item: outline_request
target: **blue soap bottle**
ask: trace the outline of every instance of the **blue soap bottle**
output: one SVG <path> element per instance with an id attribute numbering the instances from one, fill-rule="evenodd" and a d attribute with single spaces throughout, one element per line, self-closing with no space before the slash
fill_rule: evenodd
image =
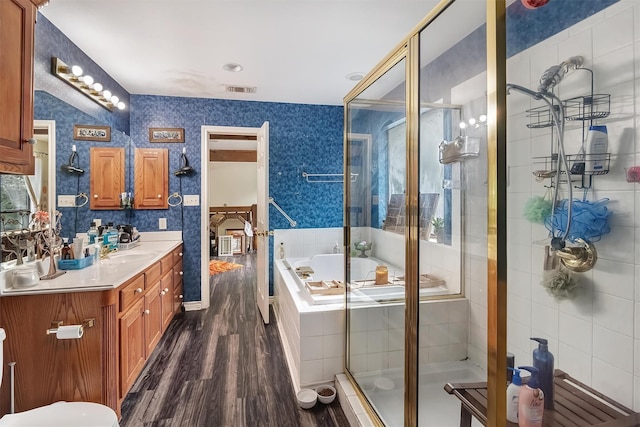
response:
<path id="1" fill-rule="evenodd" d="M 541 338 L 530 338 L 539 343 L 538 348 L 533 351 L 533 365 L 538 371 L 538 375 L 539 385 L 545 396 L 544 405 L 545 409 L 553 409 L 554 403 L 554 382 L 554 356 L 548 349 L 548 340 Z"/>

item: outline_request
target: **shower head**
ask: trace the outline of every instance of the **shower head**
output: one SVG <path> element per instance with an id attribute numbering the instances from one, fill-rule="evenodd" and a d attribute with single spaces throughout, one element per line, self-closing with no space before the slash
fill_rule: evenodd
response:
<path id="1" fill-rule="evenodd" d="M 541 93 L 546 93 L 558 85 L 568 71 L 579 68 L 583 63 L 583 57 L 579 56 L 575 56 L 563 61 L 560 65 L 555 65 L 547 69 L 542 75 L 540 79 L 540 84 L 537 91 Z"/>
<path id="2" fill-rule="evenodd" d="M 534 99 L 538 100 L 542 98 L 542 94 L 538 92 L 535 92 L 532 90 L 519 85 L 513 84 L 509 84 L 509 82 L 506 86 L 507 90 L 507 95 L 509 95 L 511 90 L 514 90 L 530 96 Z"/>

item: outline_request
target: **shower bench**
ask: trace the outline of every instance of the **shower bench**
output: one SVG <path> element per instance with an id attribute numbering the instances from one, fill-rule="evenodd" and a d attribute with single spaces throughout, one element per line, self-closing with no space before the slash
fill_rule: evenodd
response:
<path id="1" fill-rule="evenodd" d="M 615 401 L 594 390 L 590 387 L 574 379 L 557 368 L 554 373 L 554 410 L 544 409 L 543 426 L 571 426 L 628 427 L 640 425 L 640 413 L 636 413 Z M 477 382 L 475 383 L 447 383 L 444 388 L 447 393 L 454 395 L 461 401 L 461 408 L 460 427 L 471 427 L 472 416 L 487 426 L 487 382 Z M 507 426 L 513 426 L 518 427 L 516 423 L 507 422 Z"/>

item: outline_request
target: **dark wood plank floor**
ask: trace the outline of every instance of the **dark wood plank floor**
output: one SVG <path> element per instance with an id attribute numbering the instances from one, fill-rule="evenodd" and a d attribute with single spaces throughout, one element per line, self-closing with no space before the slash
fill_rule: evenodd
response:
<path id="1" fill-rule="evenodd" d="M 256 264 L 255 254 L 223 258 L 244 265 L 243 268 L 211 276 L 211 306 L 206 310 L 177 314 L 123 403 L 121 427 L 208 426 L 349 426 L 337 399 L 330 405 L 317 404 L 312 410 L 299 409 L 290 379 L 274 316 L 271 311 L 271 324 L 264 325 L 258 312 L 255 296 Z"/>

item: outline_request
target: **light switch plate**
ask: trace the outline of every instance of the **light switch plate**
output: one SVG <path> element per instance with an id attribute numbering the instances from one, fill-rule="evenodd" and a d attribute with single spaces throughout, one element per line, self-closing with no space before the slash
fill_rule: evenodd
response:
<path id="1" fill-rule="evenodd" d="M 58 195 L 58 207 L 75 207 L 75 202 L 76 198 L 75 195 Z"/>
<path id="2" fill-rule="evenodd" d="M 184 206 L 199 206 L 199 195 L 185 195 L 184 198 Z"/>
<path id="3" fill-rule="evenodd" d="M 166 230 L 167 228 L 167 219 L 165 218 L 159 218 L 159 229 L 162 230 Z"/>

